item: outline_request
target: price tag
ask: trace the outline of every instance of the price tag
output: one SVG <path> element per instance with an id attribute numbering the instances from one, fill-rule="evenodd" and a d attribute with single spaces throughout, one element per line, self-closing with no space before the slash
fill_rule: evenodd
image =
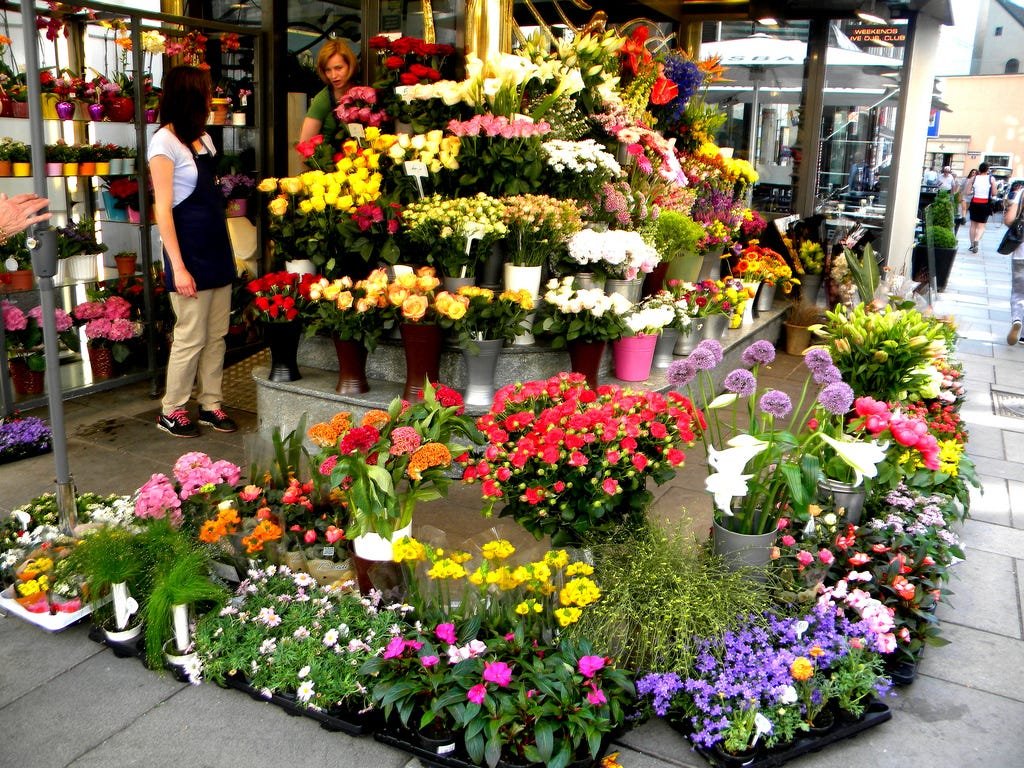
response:
<path id="1" fill-rule="evenodd" d="M 476 222 L 470 222 L 465 226 L 466 236 L 466 243 L 465 252 L 467 256 L 470 254 L 473 242 L 482 238 L 484 234 L 484 229 L 482 225 Z"/>
<path id="2" fill-rule="evenodd" d="M 403 166 L 406 174 L 414 177 L 427 178 L 429 174 L 426 164 L 421 161 L 410 160 L 404 162 Z"/>
<path id="3" fill-rule="evenodd" d="M 359 123 L 347 123 L 346 127 L 349 133 L 352 138 L 361 139 L 365 138 L 365 133 L 364 126 Z"/>
<path id="4" fill-rule="evenodd" d="M 323 557 L 328 558 L 334 556 L 335 552 L 335 546 L 325 546 L 322 551 Z"/>

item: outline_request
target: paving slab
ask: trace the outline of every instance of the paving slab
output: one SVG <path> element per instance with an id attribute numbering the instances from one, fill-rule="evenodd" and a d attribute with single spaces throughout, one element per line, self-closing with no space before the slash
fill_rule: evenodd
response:
<path id="1" fill-rule="evenodd" d="M 139 717 L 185 687 L 166 676 L 159 676 L 148 670 L 136 659 L 117 659 L 108 649 L 94 655 L 11 702 L 0 711 L 5 736 L 0 742 L 0 765 L 39 768 L 62 768 L 77 757 L 113 735 L 131 727 Z M 45 658 L 52 660 L 60 654 L 49 654 Z M 87 639 L 78 638 L 79 643 L 90 643 Z M 76 638 L 64 638 L 72 644 Z"/>
<path id="2" fill-rule="evenodd" d="M 968 519 L 965 524 L 961 537 L 968 545 L 970 549 L 977 549 L 1013 557 L 1024 557 L 1024 530 Z"/>
<path id="3" fill-rule="evenodd" d="M 102 647 L 88 641 L 86 637 L 87 627 L 83 625 L 74 626 L 57 633 L 50 633 L 15 616 L 0 618 L 0 704 L 0 721 L 5 719 L 4 708 L 35 689 L 57 678 L 80 663 L 103 651 Z"/>
<path id="4" fill-rule="evenodd" d="M 946 646 L 928 648 L 919 667 L 920 677 L 931 677 L 967 688 L 981 690 L 1019 703 L 1024 702 L 1024 642 L 1001 635 L 951 623 L 945 623 L 942 627 L 942 636 L 950 642 Z"/>
<path id="5" fill-rule="evenodd" d="M 1010 557 L 975 549 L 966 551 L 967 558 L 953 567 L 953 577 L 949 585 L 953 594 L 948 601 L 940 605 L 937 615 L 944 627 L 954 624 L 994 633 L 1021 640 L 1021 615 L 1017 591 L 1017 561 Z"/>
<path id="6" fill-rule="evenodd" d="M 970 514 L 973 519 L 1000 525 L 1008 526 L 1012 525 L 1011 498 L 1007 480 L 1002 478 L 984 477 L 978 476 L 983 486 L 979 488 L 969 485 L 970 503 Z M 972 457 L 979 463 L 985 466 L 985 462 Z"/>
<path id="7" fill-rule="evenodd" d="M 323 730 L 315 721 L 305 717 L 291 717 L 276 706 L 254 700 L 239 692 L 207 684 L 196 687 L 187 685 L 154 707 L 140 711 L 128 728 L 111 734 L 102 741 L 82 750 L 67 766 L 75 768 L 117 766 L 121 768 L 165 766 L 216 767 L 277 768 L 293 764 L 309 766 L 348 766 L 364 768 L 399 768 L 409 761 L 408 755 L 376 742 L 370 737 L 355 737 Z M 225 713 L 229 713 L 230 731 L 225 721 Z"/>

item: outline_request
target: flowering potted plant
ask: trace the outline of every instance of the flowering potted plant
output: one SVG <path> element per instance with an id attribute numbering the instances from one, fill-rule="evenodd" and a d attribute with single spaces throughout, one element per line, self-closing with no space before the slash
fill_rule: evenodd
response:
<path id="1" fill-rule="evenodd" d="M 632 306 L 631 302 L 620 294 L 606 295 L 601 289 L 573 289 L 573 277 L 569 276 L 561 279 L 552 279 L 547 284 L 543 300 L 546 305 L 547 314 L 541 324 L 541 328 L 552 336 L 552 346 L 557 349 L 578 340 L 602 342 L 613 341 L 623 336 L 627 329 L 623 318 Z"/>
<path id="2" fill-rule="evenodd" d="M 330 478 L 331 486 L 338 489 L 350 514 L 348 536 L 355 539 L 356 554 L 367 553 L 380 538 L 388 542 L 396 532 L 407 535 L 416 504 L 442 498 L 451 482 L 447 472 L 454 458 L 461 455 L 480 438 L 471 419 L 463 415 L 461 397 L 454 391 L 442 386 L 436 390 L 427 383 L 422 400 L 412 403 L 396 398 L 386 411 L 370 411 L 357 427 L 347 416 L 339 416 L 329 422 L 314 424 L 308 431 L 309 439 L 321 449 L 313 461 L 320 475 Z"/>
<path id="3" fill-rule="evenodd" d="M 492 411 L 478 419 L 477 426 L 487 439 L 486 462 L 467 461 L 462 480 L 480 483 L 486 514 L 492 514 L 501 503 L 500 516 L 511 516 L 538 538 L 550 534 L 553 544 L 574 544 L 604 534 L 625 522 L 639 523 L 652 496 L 646 489 L 649 477 L 659 484 L 669 480 L 686 459 L 682 447 L 696 437 L 691 425 L 693 410 L 688 400 L 680 395 L 625 391 L 611 384 L 595 392 L 587 387 L 581 374 L 560 374 L 552 379 L 510 385 L 498 391 Z M 610 445 L 600 440 L 587 440 L 588 434 L 628 435 Z"/>
<path id="4" fill-rule="evenodd" d="M 220 177 L 220 187 L 226 201 L 226 216 L 231 217 L 245 216 L 247 212 L 247 203 L 255 188 L 255 179 L 250 175 L 243 173 L 232 173 Z"/>
<path id="5" fill-rule="evenodd" d="M 406 360 L 406 378 L 403 396 L 409 399 L 418 396 L 425 380 L 436 381 L 439 377 L 440 354 L 442 341 L 440 321 L 445 320 L 436 312 L 435 295 L 440 282 L 433 267 L 421 267 L 415 272 L 402 272 L 387 286 L 388 300 L 396 312 Z"/>
<path id="6" fill-rule="evenodd" d="M 410 124 L 414 133 L 419 133 L 441 126 L 423 123 L 423 115 L 402 100 L 397 88 L 440 82 L 446 67 L 446 60 L 457 51 L 454 47 L 446 44 L 428 43 L 421 39 L 403 36 L 395 39 L 385 36 L 375 36 L 368 41 L 369 48 L 376 52 L 382 66 L 378 68 L 379 79 L 374 83 L 382 109 L 395 120 Z"/>
<path id="7" fill-rule="evenodd" d="M 859 485 L 863 476 L 874 477 L 885 451 L 872 441 L 863 441 L 841 435 L 846 414 L 854 404 L 853 390 L 844 382 L 826 351 L 817 349 L 803 357 L 809 373 L 796 408 L 787 393 L 772 388 L 758 389 L 757 373 L 775 360 L 775 348 L 769 341 L 755 341 L 742 352 L 742 366 L 724 376 L 725 393 L 715 398 L 711 372 L 722 362 L 722 346 L 717 340 L 703 340 L 689 357 L 671 364 L 668 374 L 671 384 L 685 388 L 703 411 L 699 435 L 708 457 L 709 475 L 704 485 L 715 498 L 715 546 L 724 553 L 732 540 L 738 547 L 743 540 L 728 534 L 764 535 L 765 541 L 755 547 L 748 541 L 743 544 L 750 559 L 757 554 L 760 564 L 766 564 L 780 517 L 788 515 L 802 521 L 807 518 L 809 505 L 815 500 L 822 467 L 818 458 L 823 444 L 855 472 L 855 485 Z M 738 427 L 736 408 L 745 411 L 749 427 Z M 817 396 L 806 406 L 805 396 L 813 385 Z"/>
<path id="8" fill-rule="evenodd" d="M 246 289 L 252 296 L 252 307 L 255 318 L 259 323 L 271 353 L 271 366 L 268 376 L 270 381 L 294 381 L 301 378 L 297 363 L 297 351 L 302 329 L 302 315 L 307 306 L 309 293 L 307 285 L 316 279 L 312 274 L 299 274 L 286 271 L 269 273 L 246 284 Z"/>
<path id="9" fill-rule="evenodd" d="M 4 299 L 0 305 L 2 311 L 5 334 L 5 344 L 12 381 L 18 394 L 37 394 L 43 391 L 43 372 L 47 366 L 43 346 L 43 331 L 42 306 L 36 305 L 26 312 L 12 302 Z M 60 342 L 69 349 L 77 349 L 78 340 L 73 331 L 73 320 L 61 308 L 55 308 L 54 319 Z"/>
<path id="10" fill-rule="evenodd" d="M 799 280 L 794 277 L 791 268 L 780 254 L 770 249 L 758 245 L 757 241 L 752 241 L 748 246 L 740 251 L 732 269 L 733 275 L 748 285 L 758 284 L 760 293 L 757 299 L 759 309 L 769 309 L 774 298 L 776 287 L 781 287 L 783 293 L 788 294 L 792 291 L 794 285 L 799 285 Z"/>
<path id="11" fill-rule="evenodd" d="M 621 174 L 621 167 L 615 158 L 599 143 L 592 139 L 569 141 L 561 139 L 550 139 L 540 145 L 547 172 L 541 191 L 554 197 L 563 199 L 568 198 L 587 201 L 597 197 L 603 183 Z"/>
<path id="12" fill-rule="evenodd" d="M 107 251 L 109 246 L 97 240 L 95 220 L 88 218 L 83 218 L 77 221 L 72 221 L 63 227 L 57 227 L 57 248 L 61 271 L 64 276 L 73 280 L 95 280 L 97 275 L 96 255 Z"/>
<path id="13" fill-rule="evenodd" d="M 39 417 L 14 415 L 7 417 L 0 417 L 0 464 L 11 462 L 49 452 L 52 447 L 52 433 L 47 424 Z"/>
<path id="14" fill-rule="evenodd" d="M 634 305 L 624 318 L 628 331 L 627 335 L 613 342 L 613 354 L 616 377 L 624 381 L 645 381 L 649 377 L 654 357 L 656 344 L 663 329 L 676 321 L 677 310 L 671 303 L 653 302 L 646 302 Z"/>
<path id="15" fill-rule="evenodd" d="M 359 669 L 364 662 L 382 653 L 400 620 L 399 614 L 382 606 L 380 592 L 366 599 L 346 589 L 320 587 L 310 575 L 281 566 L 251 567 L 233 602 L 218 612 L 210 612 L 198 621 L 195 634 L 197 662 L 189 671 L 192 683 L 206 678 L 219 684 L 240 683 L 265 697 L 285 696 L 301 708 L 312 707 L 355 724 L 370 705 Z"/>
<path id="16" fill-rule="evenodd" d="M 142 324 L 131 319 L 132 308 L 130 302 L 120 296 L 112 295 L 103 299 L 81 303 L 73 308 L 72 315 L 77 322 L 83 325 L 90 349 L 108 348 L 116 362 L 122 362 L 128 357 L 130 350 L 126 342 L 142 335 Z"/>
<path id="17" fill-rule="evenodd" d="M 205 453 L 189 452 L 179 457 L 174 464 L 171 478 L 162 473 L 155 473 L 139 490 L 135 499 L 134 516 L 143 520 L 168 519 L 173 526 L 194 533 L 198 532 L 204 521 L 220 502 L 234 498 L 236 486 L 241 476 L 241 468 L 225 460 L 214 460 Z"/>

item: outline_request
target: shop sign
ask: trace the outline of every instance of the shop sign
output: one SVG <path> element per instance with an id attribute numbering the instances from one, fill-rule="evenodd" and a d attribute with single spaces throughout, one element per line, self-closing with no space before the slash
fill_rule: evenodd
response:
<path id="1" fill-rule="evenodd" d="M 890 43 L 894 45 L 903 45 L 906 41 L 906 27 L 900 26 L 886 26 L 865 25 L 853 27 L 846 33 L 849 39 L 856 43 L 866 43 L 874 41 L 880 41 Z"/>

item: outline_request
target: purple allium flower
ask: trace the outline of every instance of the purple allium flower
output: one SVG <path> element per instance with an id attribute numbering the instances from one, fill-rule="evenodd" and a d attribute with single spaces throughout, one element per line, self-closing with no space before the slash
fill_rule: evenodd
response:
<path id="1" fill-rule="evenodd" d="M 844 382 L 839 381 L 828 385 L 818 394 L 818 401 L 823 408 L 834 415 L 844 415 L 851 409 L 854 399 L 854 393 L 851 387 Z"/>
<path id="2" fill-rule="evenodd" d="M 774 345 L 766 340 L 759 340 L 754 342 L 745 349 L 741 356 L 741 361 L 745 366 L 750 367 L 760 364 L 770 364 L 776 359 L 776 351 Z"/>
<path id="3" fill-rule="evenodd" d="M 814 347 L 806 352 L 803 357 L 804 363 L 812 373 L 816 372 L 834 364 L 831 356 L 827 349 L 820 347 Z"/>
<path id="4" fill-rule="evenodd" d="M 756 380 L 753 374 L 749 371 L 745 369 L 735 369 L 726 376 L 724 380 L 724 387 L 729 391 L 745 397 L 753 394 L 756 389 Z"/>
<path id="5" fill-rule="evenodd" d="M 707 339 L 700 342 L 689 357 L 698 371 L 702 370 L 706 371 L 711 370 L 721 362 L 723 358 L 723 351 L 720 341 Z"/>
<path id="6" fill-rule="evenodd" d="M 784 418 L 790 414 L 792 410 L 792 403 L 790 398 L 786 393 L 779 390 L 768 390 L 760 399 L 758 403 L 759 409 L 763 412 L 777 418 Z"/>
<path id="7" fill-rule="evenodd" d="M 813 379 L 817 385 L 828 385 L 842 381 L 842 374 L 839 368 L 833 365 L 829 365 L 818 370 L 812 373 Z"/>
<path id="8" fill-rule="evenodd" d="M 673 387 L 680 388 L 686 386 L 696 377 L 697 370 L 693 363 L 689 358 L 677 360 L 672 362 L 667 371 L 667 380 Z"/>

